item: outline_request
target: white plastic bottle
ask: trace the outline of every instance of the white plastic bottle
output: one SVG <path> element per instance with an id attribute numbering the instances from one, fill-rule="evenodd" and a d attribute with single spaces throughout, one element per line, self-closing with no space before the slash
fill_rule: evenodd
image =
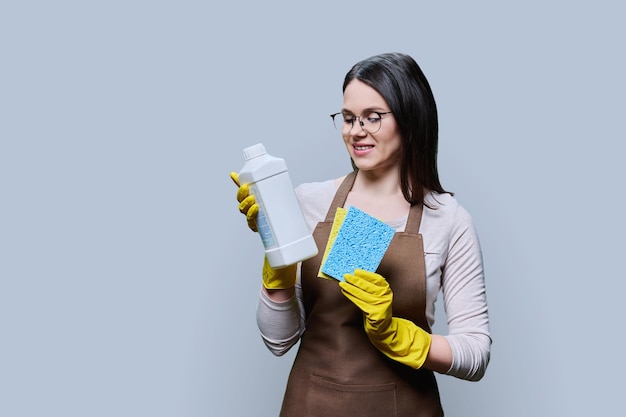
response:
<path id="1" fill-rule="evenodd" d="M 249 184 L 249 192 L 255 196 L 255 200 L 259 207 L 258 215 L 256 220 L 259 233 L 261 237 L 269 264 L 276 269 L 296 263 L 312 257 L 318 253 L 318 249 L 305 221 L 290 178 L 285 160 L 269 155 L 261 142 L 243 150 L 245 162 L 243 167 L 239 173 L 239 184 Z"/>

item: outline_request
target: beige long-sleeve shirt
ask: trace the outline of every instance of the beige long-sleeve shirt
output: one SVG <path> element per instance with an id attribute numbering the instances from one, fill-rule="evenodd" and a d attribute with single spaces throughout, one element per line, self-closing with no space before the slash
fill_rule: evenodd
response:
<path id="1" fill-rule="evenodd" d="M 438 295 L 442 294 L 448 329 L 447 339 L 453 352 L 453 363 L 447 374 L 468 380 L 479 380 L 483 375 L 489 361 L 491 344 L 482 257 L 479 241 L 469 213 L 449 194 L 432 194 L 427 195 L 427 202 L 433 209 L 425 206 L 419 232 L 423 235 L 427 285 L 426 316 L 431 328 L 435 320 L 435 305 Z M 262 291 L 257 311 L 257 323 L 264 342 L 275 355 L 282 355 L 296 344 L 305 328 L 305 314 L 301 303 L 302 295 L 298 274 L 295 298 L 279 303 L 270 300 Z M 323 221 L 336 191 L 333 180 L 302 184 L 295 189 L 309 228 L 312 232 L 319 221 Z M 403 231 L 407 221 L 407 217 L 387 222 L 398 231 Z"/>

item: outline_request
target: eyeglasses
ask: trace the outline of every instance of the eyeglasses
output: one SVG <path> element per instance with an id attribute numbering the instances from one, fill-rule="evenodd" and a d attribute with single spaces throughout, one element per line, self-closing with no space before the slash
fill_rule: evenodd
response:
<path id="1" fill-rule="evenodd" d="M 370 134 L 373 134 L 379 131 L 382 125 L 382 116 L 386 114 L 391 114 L 391 111 L 385 112 L 377 112 L 373 111 L 371 112 L 365 114 L 367 115 L 356 116 L 349 114 L 345 114 L 341 112 L 329 115 L 333 121 L 335 128 L 344 134 L 348 134 L 352 130 L 357 119 L 361 129 Z"/>

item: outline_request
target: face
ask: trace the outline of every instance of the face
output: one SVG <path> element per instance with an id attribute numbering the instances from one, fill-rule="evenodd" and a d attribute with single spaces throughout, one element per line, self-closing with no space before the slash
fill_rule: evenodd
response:
<path id="1" fill-rule="evenodd" d="M 400 158 L 402 142 L 393 114 L 389 113 L 380 116 L 380 129 L 374 133 L 369 133 L 361 127 L 358 117 L 354 121 L 354 125 L 348 133 L 342 133 L 343 139 L 348 151 L 356 166 L 362 171 L 385 171 L 398 166 L 400 162 Z M 347 86 L 344 92 L 344 98 L 342 112 L 347 119 L 361 115 L 364 119 L 374 112 L 384 113 L 391 111 L 384 98 L 375 90 L 361 81 L 354 79 Z M 363 121 L 367 125 L 369 121 Z"/>

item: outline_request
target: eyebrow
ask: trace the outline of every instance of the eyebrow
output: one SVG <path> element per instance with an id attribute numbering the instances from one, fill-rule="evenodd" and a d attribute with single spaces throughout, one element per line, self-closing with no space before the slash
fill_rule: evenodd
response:
<path id="1" fill-rule="evenodd" d="M 380 107 L 367 107 L 360 113 L 363 114 L 367 112 L 385 112 L 390 111 L 384 109 Z M 344 108 L 342 108 L 340 113 L 346 114 L 350 114 L 355 115 L 355 113 L 348 109 Z"/>

